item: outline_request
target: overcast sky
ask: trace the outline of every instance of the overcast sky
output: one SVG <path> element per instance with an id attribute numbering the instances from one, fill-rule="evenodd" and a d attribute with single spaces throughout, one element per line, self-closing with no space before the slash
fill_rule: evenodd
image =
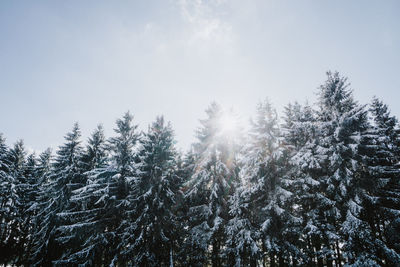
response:
<path id="1" fill-rule="evenodd" d="M 388 104 L 397 117 L 400 112 L 400 1 L 347 1 L 286 1 L 248 0 L 182 1 L 177 0 L 151 1 L 6 1 L 0 1 L 0 130 L 11 144 L 21 137 L 30 149 L 39 150 L 60 145 L 75 121 L 79 121 L 85 140 L 98 123 L 103 123 L 108 137 L 113 134 L 114 122 L 129 109 L 142 130 L 161 113 L 172 122 L 180 148 L 186 148 L 194 139 L 194 130 L 199 125 L 198 120 L 205 117 L 204 109 L 214 100 L 227 107 L 232 107 L 246 120 L 254 113 L 256 102 L 268 97 L 278 109 L 293 100 L 314 102 L 316 89 L 324 81 L 326 70 L 337 70 L 349 78 L 356 97 L 361 103 L 368 103 L 374 94 Z"/>

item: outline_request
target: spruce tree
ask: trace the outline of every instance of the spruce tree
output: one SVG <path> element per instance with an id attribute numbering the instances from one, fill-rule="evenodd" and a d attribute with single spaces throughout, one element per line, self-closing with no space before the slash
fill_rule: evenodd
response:
<path id="1" fill-rule="evenodd" d="M 319 147 L 318 136 L 318 128 L 315 111 L 307 104 L 303 106 L 297 103 L 293 104 L 289 104 L 285 109 L 284 122 L 282 126 L 282 130 L 283 142 L 289 157 L 291 166 L 290 175 L 295 177 L 291 186 L 292 191 L 294 194 L 291 200 L 293 213 L 300 218 L 301 225 L 298 230 L 297 242 L 292 242 L 296 244 L 297 252 L 293 256 L 298 264 L 311 265 L 315 264 L 314 259 L 318 258 L 317 262 L 321 263 L 323 261 L 315 251 L 315 247 L 319 247 L 321 236 L 321 232 L 317 226 L 319 223 L 319 211 L 320 199 L 319 188 L 320 184 L 319 180 L 323 172 L 321 165 L 322 158 L 318 156 Z"/>
<path id="2" fill-rule="evenodd" d="M 89 141 L 89 146 L 86 153 L 83 157 L 84 162 L 92 162 L 94 169 L 86 172 L 87 181 L 85 186 L 77 189 L 72 192 L 71 200 L 74 204 L 83 208 L 84 210 L 76 214 L 76 223 L 68 227 L 74 235 L 84 233 L 77 249 L 66 255 L 59 260 L 59 264 L 79 264 L 83 266 L 104 265 L 119 265 L 123 260 L 120 253 L 121 235 L 124 216 L 129 205 L 127 198 L 129 191 L 129 182 L 137 176 L 138 153 L 140 149 L 139 135 L 136 131 L 137 126 L 132 123 L 133 117 L 128 111 L 122 118 L 117 120 L 115 131 L 117 135 L 104 144 L 102 129 L 98 128 L 94 133 Z M 105 159 L 104 155 L 110 153 L 109 161 Z M 87 160 L 90 153 L 92 155 L 91 160 Z"/>
<path id="3" fill-rule="evenodd" d="M 189 232 L 186 242 L 187 254 L 189 262 L 186 264 L 197 265 L 206 264 L 210 252 L 211 263 L 215 266 L 219 266 L 223 264 L 223 257 L 226 238 L 225 229 L 229 216 L 229 199 L 233 194 L 238 178 L 238 146 L 235 139 L 236 126 L 232 115 L 223 111 L 216 103 L 212 103 L 206 111 L 208 117 L 201 121 L 202 126 L 197 130 L 197 136 L 198 142 L 194 144 L 194 150 L 197 161 L 195 165 L 195 172 L 187 183 L 188 189 L 186 193 L 186 200 L 189 206 L 188 215 L 188 220 Z"/>
<path id="4" fill-rule="evenodd" d="M 5 139 L 1 133 L 0 135 L 0 249 L 3 253 L 0 254 L 0 264 L 8 264 L 10 260 L 10 257 L 13 253 L 13 240 L 10 239 L 10 224 L 13 216 L 12 213 L 12 197 L 11 190 L 14 186 L 14 182 L 11 178 L 10 172 L 9 149 L 5 143 Z"/>
<path id="5" fill-rule="evenodd" d="M 140 154 L 140 175 L 132 181 L 132 189 L 127 199 L 132 203 L 126 215 L 127 223 L 122 236 L 122 247 L 124 248 L 122 252 L 126 256 L 126 260 L 136 266 L 167 266 L 170 262 L 174 262 L 173 258 L 178 244 L 178 232 L 180 225 L 176 213 L 179 204 L 178 201 L 182 199 L 180 188 L 182 178 L 178 176 L 177 163 L 177 154 L 173 137 L 173 131 L 170 124 L 165 122 L 163 117 L 157 117 L 156 121 L 152 123 L 143 139 L 143 148 Z"/>
<path id="6" fill-rule="evenodd" d="M 263 254 L 268 252 L 271 266 L 275 264 L 275 258 L 279 259 L 281 266 L 285 261 L 284 257 L 289 255 L 294 252 L 292 247 L 289 227 L 295 223 L 296 219 L 292 214 L 290 205 L 288 201 L 293 194 L 288 190 L 292 179 L 287 175 L 289 169 L 287 155 L 280 139 L 280 132 L 277 115 L 271 104 L 267 100 L 257 105 L 257 112 L 255 121 L 252 120 L 248 144 L 245 148 L 244 162 L 242 172 L 245 180 L 248 184 L 248 188 L 250 201 L 250 219 L 252 223 L 259 231 Z"/>
<path id="7" fill-rule="evenodd" d="M 31 254 L 33 237 L 32 236 L 33 230 L 34 232 L 33 224 L 35 213 L 36 206 L 36 202 L 40 185 L 40 180 L 37 174 L 36 167 L 37 169 L 37 159 L 34 153 L 28 156 L 25 163 L 24 172 L 24 179 L 23 183 L 20 183 L 20 197 L 23 204 L 21 207 L 23 211 L 22 221 L 21 228 L 21 242 L 23 245 L 19 259 L 19 263 L 22 265 L 29 265 L 29 255 Z"/>
<path id="8" fill-rule="evenodd" d="M 104 134 L 104 130 L 102 125 L 98 125 L 92 134 L 88 141 L 88 143 L 84 152 L 82 158 L 83 167 L 85 172 L 92 171 L 92 170 L 105 167 L 107 163 L 107 154 L 108 154 L 106 146 L 106 139 Z"/>
<path id="9" fill-rule="evenodd" d="M 73 242 L 64 253 L 62 257 L 55 262 L 60 265 L 65 264 L 71 265 L 72 264 L 93 265 L 95 260 L 96 253 L 88 253 L 86 243 L 96 232 L 96 224 L 98 207 L 95 203 L 99 194 L 99 185 L 97 181 L 93 181 L 92 177 L 98 170 L 102 170 L 106 167 L 107 157 L 105 142 L 106 142 L 102 126 L 100 124 L 92 134 L 88 141 L 85 151 L 83 151 L 81 161 L 82 169 L 85 182 L 79 187 L 71 192 L 70 202 L 73 204 L 73 208 L 66 211 L 59 216 L 63 218 L 64 223 L 58 228 L 59 234 L 59 238 L 73 240 Z"/>
<path id="10" fill-rule="evenodd" d="M 4 263 L 19 264 L 18 259 L 22 253 L 24 245 L 21 241 L 24 237 L 22 232 L 23 222 L 23 216 L 25 205 L 21 197 L 24 182 L 24 172 L 26 152 L 22 141 L 16 142 L 13 148 L 8 150 L 4 143 L 4 139 L 0 139 L 1 150 L 5 154 L 2 154 L 1 159 L 2 168 L 1 172 L 3 181 L 1 185 L 4 195 L 2 195 L 1 212 L 1 235 L 2 246 L 4 246 L 5 253 L 2 260 Z"/>
<path id="11" fill-rule="evenodd" d="M 39 155 L 35 172 L 37 177 L 38 191 L 34 202 L 29 209 L 33 211 L 31 239 L 31 246 L 29 256 L 29 261 L 30 265 L 39 265 L 43 261 L 46 242 L 46 238 L 48 238 L 48 231 L 50 228 L 51 218 L 47 216 L 49 200 L 51 191 L 49 178 L 52 173 L 52 157 L 51 150 L 47 149 Z"/>
<path id="12" fill-rule="evenodd" d="M 357 234 L 350 235 L 350 241 L 347 246 L 347 250 L 353 254 L 353 261 L 357 264 L 383 264 L 393 265 L 400 261 L 400 251 L 395 244 L 399 243 L 398 234 L 392 231 L 392 226 L 395 225 L 399 217 L 399 184 L 398 179 L 400 172 L 397 164 L 399 147 L 398 138 L 397 121 L 395 117 L 391 116 L 387 106 L 375 97 L 370 107 L 370 113 L 372 117 L 371 123 L 361 136 L 359 153 L 361 159 L 361 163 L 359 167 L 358 178 L 359 201 L 362 205 L 357 211 L 357 216 L 360 222 Z M 390 242 L 397 239 L 397 241 Z"/>
<path id="13" fill-rule="evenodd" d="M 259 226 L 255 220 L 255 215 L 253 206 L 251 202 L 251 190 L 249 190 L 249 184 L 246 182 L 237 187 L 235 192 L 229 201 L 229 214 L 231 217 L 228 222 L 226 228 L 226 233 L 227 237 L 226 244 L 226 255 L 229 265 L 233 266 L 256 266 L 261 256 L 261 250 L 259 245 L 260 235 Z"/>
<path id="14" fill-rule="evenodd" d="M 72 190 L 82 184 L 83 180 L 81 165 L 81 157 L 82 149 L 80 145 L 80 129 L 76 122 L 71 132 L 67 133 L 65 137 L 65 144 L 59 147 L 52 167 L 52 171 L 44 185 L 44 193 L 45 197 L 41 205 L 42 209 L 36 217 L 38 231 L 35 235 L 34 246 L 33 261 L 35 265 L 47 266 L 51 266 L 53 261 L 61 257 L 64 252 L 68 250 L 68 243 L 74 237 L 61 238 L 58 227 L 63 224 L 62 213 L 74 208 L 70 201 Z"/>
<path id="15" fill-rule="evenodd" d="M 359 104 L 354 100 L 346 78 L 342 77 L 336 71 L 335 73 L 327 72 L 327 81 L 319 88 L 319 95 L 317 123 L 319 124 L 319 129 L 321 136 L 320 140 L 319 157 L 323 158 L 323 162 L 321 166 L 326 172 L 321 178 L 321 184 L 320 193 L 322 197 L 321 202 L 324 206 L 319 209 L 322 224 L 320 226 L 321 233 L 323 238 L 320 253 L 326 260 L 328 265 L 332 265 L 333 259 L 340 267 L 343 260 L 341 253 L 340 243 L 349 238 L 352 233 L 356 231 L 359 221 L 356 214 L 360 206 L 356 183 L 355 174 L 357 170 L 358 162 L 358 147 L 361 132 L 365 129 L 367 120 L 367 114 L 365 108 Z M 352 255 L 348 254 L 346 255 L 351 261 Z"/>

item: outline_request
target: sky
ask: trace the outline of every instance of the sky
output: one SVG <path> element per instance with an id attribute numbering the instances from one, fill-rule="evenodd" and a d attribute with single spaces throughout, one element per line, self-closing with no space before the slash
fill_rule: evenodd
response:
<path id="1" fill-rule="evenodd" d="M 112 136 L 116 120 L 129 110 L 142 131 L 159 115 L 163 115 L 173 124 L 179 148 L 185 149 L 195 140 L 194 131 L 199 125 L 199 119 L 205 118 L 205 110 L 212 101 L 233 109 L 246 121 L 254 114 L 257 102 L 268 98 L 279 111 L 288 103 L 294 101 L 315 103 L 317 87 L 324 82 L 328 70 L 337 71 L 348 77 L 356 99 L 363 104 L 369 103 L 374 94 L 388 104 L 393 114 L 400 117 L 400 1 L 357 0 L 321 1 L 218 0 L 210 1 L 193 0 L 101 1 L 19 1 L 3 0 L 0 4 L 0 129 L 10 145 L 22 138 L 30 150 L 39 151 L 62 144 L 64 135 L 71 130 L 74 122 L 80 122 L 84 141 L 99 123 L 103 123 L 108 137 Z"/>

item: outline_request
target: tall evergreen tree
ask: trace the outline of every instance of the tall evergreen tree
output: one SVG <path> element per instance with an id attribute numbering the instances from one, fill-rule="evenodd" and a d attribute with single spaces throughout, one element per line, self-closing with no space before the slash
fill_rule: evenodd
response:
<path id="1" fill-rule="evenodd" d="M 88 141 L 86 148 L 82 155 L 81 161 L 85 183 L 81 186 L 71 192 L 70 202 L 73 204 L 73 208 L 60 214 L 60 217 L 63 218 L 63 223 L 58 229 L 60 238 L 64 239 L 69 239 L 71 244 L 68 249 L 61 258 L 56 261 L 56 264 L 83 264 L 92 265 L 95 261 L 94 257 L 96 253 L 91 253 L 87 256 L 83 251 L 87 248 L 85 243 L 89 239 L 96 233 L 96 223 L 93 221 L 96 216 L 97 208 L 96 204 L 98 184 L 91 179 L 96 170 L 102 170 L 106 167 L 107 157 L 105 142 L 106 142 L 102 126 L 100 124 L 92 134 Z"/>
<path id="2" fill-rule="evenodd" d="M 101 127 L 97 129 L 90 140 L 86 155 L 82 159 L 88 159 L 89 151 L 98 151 L 95 153 L 89 152 L 93 156 L 91 160 L 86 160 L 83 162 L 92 162 L 95 169 L 89 171 L 85 174 L 88 177 L 86 185 L 73 191 L 73 195 L 70 200 L 77 205 L 85 207 L 84 211 L 76 213 L 76 223 L 68 227 L 72 234 L 77 234 L 84 233 L 82 240 L 77 249 L 59 260 L 59 264 L 79 264 L 83 266 L 102 265 L 116 265 L 122 261 L 118 248 L 121 242 L 120 235 L 121 225 L 124 219 L 124 215 L 129 204 L 126 198 L 129 192 L 129 181 L 133 180 L 137 175 L 138 152 L 140 149 L 139 134 L 136 132 L 137 126 L 132 123 L 133 117 L 128 111 L 122 118 L 117 120 L 115 131 L 117 135 L 109 140 L 105 148 Z M 105 166 L 104 149 L 111 154 L 109 162 Z"/>
<path id="3" fill-rule="evenodd" d="M 52 172 L 51 159 L 52 157 L 50 148 L 45 150 L 45 151 L 41 153 L 37 159 L 34 172 L 34 176 L 36 180 L 36 191 L 34 195 L 34 199 L 29 209 L 32 214 L 30 235 L 30 242 L 28 255 L 28 261 L 31 265 L 35 263 L 36 253 L 40 252 L 37 241 L 41 239 L 45 233 L 48 228 L 46 224 L 43 224 L 43 218 L 45 217 L 47 210 L 46 208 L 48 203 L 48 190 L 49 178 Z M 38 244 L 41 246 L 44 244 Z"/>
<path id="4" fill-rule="evenodd" d="M 261 256 L 261 250 L 259 245 L 260 235 L 259 227 L 255 219 L 255 213 L 250 191 L 248 181 L 236 188 L 235 192 L 229 201 L 229 213 L 231 217 L 228 222 L 226 228 L 226 233 L 227 237 L 226 244 L 226 252 L 229 264 L 237 266 L 256 266 Z"/>
<path id="5" fill-rule="evenodd" d="M 301 218 L 301 226 L 300 226 L 297 246 L 300 250 L 298 255 L 294 257 L 298 263 L 314 267 L 316 258 L 319 265 L 322 264 L 322 259 L 319 253 L 321 241 L 321 233 L 319 226 L 319 214 L 321 201 L 320 188 L 321 184 L 319 180 L 324 174 L 321 164 L 325 156 L 319 155 L 319 134 L 315 111 L 307 104 L 304 107 L 296 103 L 285 107 L 285 111 L 284 122 L 282 126 L 283 136 L 283 141 L 290 157 L 291 167 L 291 175 L 295 177 L 291 187 L 294 194 L 291 200 L 294 214 Z"/>
<path id="6" fill-rule="evenodd" d="M 326 258 L 327 264 L 331 266 L 334 259 L 337 265 L 341 266 L 343 259 L 341 253 L 340 243 L 349 238 L 349 234 L 355 231 L 358 223 L 356 214 L 360 204 L 357 196 L 355 174 L 357 170 L 358 160 L 357 154 L 360 136 L 361 132 L 365 129 L 367 120 L 367 114 L 364 106 L 361 106 L 354 100 L 346 78 L 342 77 L 336 71 L 335 73 L 327 72 L 327 81 L 320 87 L 319 92 L 318 112 L 317 121 L 321 137 L 318 152 L 320 154 L 319 158 L 323 159 L 321 166 L 325 171 L 320 180 L 321 184 L 320 191 L 322 207 L 319 208 L 321 224 L 319 225 L 322 237 L 321 251 L 320 255 Z M 346 256 L 351 258 L 351 254 Z"/>
<path id="7" fill-rule="evenodd" d="M 2 236 L 1 238 L 2 244 L 5 248 L 4 250 L 7 255 L 5 255 L 3 260 L 5 263 L 18 264 L 18 258 L 22 255 L 23 245 L 22 239 L 24 238 L 21 227 L 23 227 L 23 216 L 25 204 L 21 198 L 21 194 L 24 182 L 24 171 L 26 154 L 22 140 L 17 142 L 16 142 L 13 148 L 8 150 L 4 143 L 4 138 L 1 141 L 2 158 L 2 168 L 1 172 L 2 176 L 2 190 L 4 194 L 2 198 L 1 208 Z"/>
<path id="8" fill-rule="evenodd" d="M 83 178 L 81 165 L 82 150 L 79 139 L 81 135 L 77 122 L 71 131 L 65 137 L 65 144 L 59 147 L 55 161 L 53 165 L 52 172 L 46 184 L 46 201 L 44 199 L 43 210 L 36 215 L 41 217 L 36 220 L 40 222 L 34 243 L 34 264 L 45 266 L 51 266 L 53 261 L 59 258 L 68 248 L 68 242 L 71 238 L 62 238 L 58 239 L 60 233 L 56 229 L 63 224 L 61 214 L 74 206 L 70 203 L 71 191 L 83 183 Z"/>
<path id="9" fill-rule="evenodd" d="M 33 237 L 32 234 L 34 230 L 33 226 L 33 222 L 35 214 L 35 210 L 36 202 L 38 196 L 38 192 L 40 185 L 40 180 L 38 176 L 36 171 L 37 165 L 37 159 L 34 153 L 28 156 L 26 160 L 23 174 L 24 178 L 19 185 L 20 191 L 19 189 L 20 198 L 22 203 L 21 208 L 23 211 L 22 215 L 21 232 L 21 244 L 23 244 L 23 248 L 21 250 L 21 254 L 19 258 L 19 263 L 24 266 L 29 264 L 29 255 L 31 254 Z"/>
<path id="10" fill-rule="evenodd" d="M 94 132 L 92 134 L 88 141 L 88 143 L 84 152 L 82 158 L 83 167 L 86 172 L 94 170 L 94 169 L 103 168 L 106 166 L 108 158 L 107 157 L 106 139 L 104 134 L 104 130 L 102 125 L 98 125 Z"/>
<path id="11" fill-rule="evenodd" d="M 174 262 L 173 257 L 176 250 L 178 237 L 177 235 L 180 225 L 176 213 L 178 202 L 182 198 L 180 189 L 181 179 L 177 174 L 177 153 L 174 146 L 173 132 L 170 124 L 165 122 L 163 117 L 157 117 L 156 121 L 150 126 L 148 131 L 143 138 L 143 149 L 140 155 L 140 175 L 132 181 L 132 189 L 128 199 L 132 204 L 127 213 L 126 219 L 133 221 L 128 221 L 123 233 L 122 246 L 124 249 L 123 254 L 127 256 L 127 261 L 132 260 L 133 265 L 138 266 L 167 266 L 170 262 Z"/>
<path id="12" fill-rule="evenodd" d="M 347 249 L 352 255 L 352 260 L 355 265 L 369 264 L 382 265 L 394 265 L 400 261 L 399 247 L 393 246 L 391 241 L 398 239 L 394 243 L 400 243 L 399 235 L 391 231 L 392 227 L 400 217 L 399 206 L 399 179 L 400 171 L 398 167 L 399 136 L 396 125 L 397 121 L 395 117 L 391 116 L 386 105 L 376 98 L 374 98 L 371 105 L 370 110 L 372 117 L 371 125 L 365 131 L 361 136 L 359 154 L 361 158 L 361 162 L 357 176 L 358 199 L 361 204 L 356 214 L 359 224 L 357 234 L 350 235 L 350 241 L 347 245 Z"/>
<path id="13" fill-rule="evenodd" d="M 10 239 L 10 228 L 11 220 L 13 220 L 12 209 L 13 202 L 12 198 L 14 190 L 11 189 L 14 187 L 14 182 L 10 174 L 10 170 L 9 149 L 5 143 L 5 139 L 1 133 L 0 136 L 0 250 L 4 253 L 1 253 L 0 258 L 0 264 L 8 264 L 10 260 L 10 256 L 13 255 L 13 245 L 14 241 Z"/>
<path id="14" fill-rule="evenodd" d="M 233 116 L 223 111 L 216 103 L 212 103 L 206 111 L 208 117 L 204 120 L 201 120 L 202 127 L 198 129 L 197 134 L 198 141 L 194 146 L 197 161 L 195 165 L 195 171 L 187 185 L 189 188 L 186 194 L 186 200 L 189 204 L 188 218 L 189 228 L 189 235 L 186 241 L 186 246 L 189 247 L 187 256 L 191 261 L 186 264 L 197 265 L 205 264 L 208 258 L 209 252 L 213 266 L 221 266 L 223 263 L 223 249 L 226 237 L 225 233 L 225 229 L 229 216 L 229 198 L 234 192 L 235 185 L 238 180 L 238 157 L 237 152 L 238 148 L 235 138 L 235 125 Z"/>
<path id="15" fill-rule="evenodd" d="M 292 195 L 288 188 L 291 183 L 288 173 L 287 157 L 284 148 L 280 139 L 280 132 L 276 112 L 268 101 L 258 104 L 256 118 L 252 123 L 248 144 L 245 149 L 243 172 L 244 179 L 249 184 L 248 189 L 250 201 L 250 220 L 254 226 L 255 224 L 261 236 L 262 251 L 269 254 L 270 262 L 271 266 L 275 264 L 275 259 L 278 258 L 281 266 L 285 261 L 284 257 L 294 253 L 291 241 L 289 226 L 295 223 L 296 219 L 292 214 L 288 200 Z"/>

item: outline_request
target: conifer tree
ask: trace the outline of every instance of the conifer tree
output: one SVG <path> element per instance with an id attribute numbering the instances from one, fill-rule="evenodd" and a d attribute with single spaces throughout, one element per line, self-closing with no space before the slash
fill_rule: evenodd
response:
<path id="1" fill-rule="evenodd" d="M 52 166 L 51 161 L 52 157 L 50 149 L 47 149 L 38 156 L 37 163 L 35 170 L 35 175 L 37 178 L 37 183 L 38 187 L 34 202 L 32 204 L 29 209 L 32 211 L 33 215 L 32 220 L 31 241 L 31 245 L 28 257 L 29 264 L 34 265 L 39 261 L 41 262 L 40 257 L 43 257 L 42 252 L 44 248 L 46 240 L 46 236 L 47 232 L 50 228 L 49 223 L 50 223 L 49 219 L 46 215 L 48 211 L 47 207 L 48 207 L 50 188 L 49 186 L 50 182 L 49 178 L 52 172 Z"/>
<path id="2" fill-rule="evenodd" d="M 0 136 L 0 250 L 4 253 L 1 253 L 0 258 L 0 264 L 6 264 L 10 261 L 10 257 L 13 253 L 13 249 L 12 245 L 13 240 L 10 239 L 10 223 L 13 218 L 12 211 L 12 198 L 11 190 L 14 184 L 10 174 L 9 149 L 5 143 L 5 139 L 1 133 Z"/>
<path id="3" fill-rule="evenodd" d="M 36 202 L 40 185 L 40 180 L 38 176 L 36 171 L 37 165 L 37 160 L 34 152 L 27 157 L 24 168 L 24 178 L 23 182 L 19 184 L 20 190 L 20 198 L 22 203 L 21 207 L 23 211 L 21 227 L 21 244 L 23 244 L 23 249 L 21 250 L 21 254 L 19 258 L 19 263 L 22 265 L 29 265 L 29 255 L 31 254 L 32 246 L 32 234 L 34 229 L 33 226 L 33 222 L 35 214 L 35 210 Z"/>
<path id="4" fill-rule="evenodd" d="M 103 126 L 99 124 L 92 134 L 88 141 L 88 143 L 84 152 L 82 158 L 83 167 L 85 172 L 89 172 L 95 169 L 102 168 L 106 167 L 107 161 L 106 138 L 105 138 Z"/>
<path id="5" fill-rule="evenodd" d="M 315 251 L 315 247 L 319 247 L 321 233 L 317 225 L 319 225 L 319 211 L 320 199 L 319 188 L 320 184 L 319 180 L 323 172 L 320 163 L 322 159 L 318 153 L 319 149 L 318 134 L 318 128 L 315 111 L 307 104 L 303 106 L 297 103 L 291 105 L 290 103 L 285 109 L 284 122 L 282 126 L 282 131 L 283 141 L 291 163 L 291 168 L 290 172 L 295 178 L 291 186 L 292 191 L 294 194 L 291 200 L 293 207 L 293 213 L 300 218 L 301 223 L 296 242 L 297 252 L 293 257 L 299 264 L 311 265 L 315 265 L 314 258 L 321 264 L 322 260 Z"/>
<path id="6" fill-rule="evenodd" d="M 281 265 L 284 264 L 284 256 L 294 252 L 292 244 L 290 244 L 290 236 L 285 234 L 290 233 L 289 226 L 295 223 L 295 218 L 292 214 L 288 201 L 292 194 L 289 190 L 289 186 L 291 183 L 288 173 L 287 157 L 280 140 L 280 132 L 276 112 L 268 101 L 264 101 L 257 106 L 257 112 L 255 121 L 252 121 L 248 144 L 245 148 L 244 162 L 242 172 L 245 180 L 249 185 L 250 202 L 251 204 L 250 217 L 253 225 L 256 225 L 260 235 L 262 247 L 262 251 L 269 254 L 270 262 L 271 266 L 275 264 L 275 259 L 278 258 Z"/>
<path id="7" fill-rule="evenodd" d="M 226 244 L 227 249 L 226 252 L 229 265 L 234 266 L 257 266 L 257 262 L 260 260 L 261 250 L 259 245 L 260 235 L 259 226 L 255 220 L 255 214 L 254 207 L 251 202 L 251 191 L 247 182 L 237 187 L 235 192 L 229 201 L 229 213 L 231 217 L 228 222 L 226 228 L 226 233 L 227 237 Z"/>
<path id="8" fill-rule="evenodd" d="M 12 149 L 8 150 L 4 143 L 4 139 L 0 140 L 2 153 L 2 175 L 3 180 L 1 186 L 4 194 L 2 197 L 1 209 L 2 213 L 1 221 L 2 223 L 1 236 L 2 245 L 5 246 L 4 252 L 7 253 L 2 261 L 6 263 L 18 264 L 18 257 L 22 255 L 23 245 L 20 238 L 24 238 L 21 229 L 23 220 L 24 204 L 21 199 L 22 186 L 24 179 L 23 175 L 26 155 L 25 149 L 22 141 L 17 141 Z"/>
<path id="9" fill-rule="evenodd" d="M 376 98 L 374 98 L 370 108 L 370 112 L 372 116 L 372 120 L 369 126 L 361 136 L 359 154 L 361 158 L 361 162 L 357 176 L 358 183 L 357 185 L 359 200 L 361 206 L 356 214 L 359 222 L 357 234 L 350 235 L 350 239 L 346 248 L 352 256 L 352 261 L 356 264 L 394 265 L 400 261 L 400 250 L 390 241 L 398 239 L 393 243 L 399 243 L 398 235 L 392 232 L 391 226 L 396 224 L 396 220 L 400 218 L 398 205 L 399 201 L 399 179 L 400 171 L 397 165 L 399 145 L 398 138 L 397 121 L 395 117 L 391 116 L 386 105 Z"/>
<path id="10" fill-rule="evenodd" d="M 137 176 L 138 153 L 140 149 L 139 135 L 136 131 L 137 126 L 132 123 L 133 117 L 128 111 L 122 118 L 117 120 L 115 131 L 117 135 L 109 140 L 105 147 L 101 127 L 96 130 L 89 141 L 89 146 L 86 153 L 83 157 L 84 162 L 91 162 L 94 169 L 86 172 L 87 181 L 86 185 L 73 191 L 71 201 L 76 205 L 84 207 L 84 211 L 76 213 L 76 224 L 70 227 L 71 233 L 77 234 L 85 233 L 76 250 L 58 260 L 60 264 L 79 264 L 83 266 L 102 265 L 116 265 L 122 262 L 122 258 L 118 249 L 121 243 L 121 230 L 126 210 L 129 205 L 127 198 L 129 191 L 129 182 Z M 104 156 L 109 153 L 111 157 L 108 161 Z M 89 161 L 88 154 L 93 155 Z"/>
<path id="11" fill-rule="evenodd" d="M 340 267 L 343 260 L 341 255 L 340 242 L 344 242 L 342 238 L 347 239 L 352 232 L 355 232 L 359 223 L 357 216 L 357 210 L 360 208 L 359 197 L 356 190 L 356 183 L 355 174 L 357 170 L 358 160 L 357 154 L 360 136 L 361 132 L 365 129 L 367 120 L 365 107 L 361 106 L 354 100 L 346 78 L 342 77 L 336 72 L 335 73 L 327 72 L 327 81 L 319 88 L 318 116 L 317 121 L 319 124 L 321 137 L 320 141 L 321 143 L 319 151 L 320 157 L 324 159 L 321 167 L 325 169 L 326 175 L 322 176 L 320 192 L 323 198 L 321 202 L 324 206 L 320 208 L 321 218 L 321 232 L 324 240 L 321 249 L 321 254 L 326 258 L 328 265 L 332 265 L 333 259 Z M 351 259 L 352 255 L 344 255 Z"/>
<path id="12" fill-rule="evenodd" d="M 201 121 L 202 127 L 198 129 L 197 134 L 198 141 L 194 146 L 197 161 L 195 165 L 195 171 L 187 184 L 189 188 L 186 194 L 186 200 L 190 204 L 188 214 L 189 234 L 186 240 L 186 245 L 190 262 L 186 264 L 198 265 L 205 264 L 209 253 L 213 265 L 220 266 L 223 262 L 223 249 L 226 239 L 225 230 L 226 224 L 229 218 L 229 198 L 234 192 L 235 185 L 238 179 L 238 157 L 237 153 L 238 147 L 235 138 L 235 123 L 232 116 L 222 110 L 216 103 L 212 103 L 206 111 L 208 117 Z M 208 250 L 210 245 L 211 251 Z"/>
<path id="13" fill-rule="evenodd" d="M 173 256 L 175 255 L 178 237 L 177 235 L 180 225 L 176 213 L 176 208 L 180 199 L 182 199 L 180 190 L 181 178 L 177 174 L 177 153 L 174 145 L 173 132 L 170 123 L 165 123 L 164 117 L 157 117 L 156 121 L 152 123 L 143 139 L 143 148 L 140 154 L 140 175 L 132 181 L 132 189 L 127 199 L 132 203 L 125 219 L 132 219 L 132 221 L 128 221 L 122 236 L 122 246 L 124 249 L 123 254 L 127 256 L 127 261 L 132 260 L 133 265 L 138 266 L 167 266 L 170 262 L 174 262 Z"/>
<path id="14" fill-rule="evenodd" d="M 87 248 L 85 243 L 96 233 L 96 224 L 94 220 L 97 215 L 97 208 L 96 203 L 99 192 L 95 190 L 100 186 L 92 180 L 92 176 L 98 170 L 103 170 L 106 166 L 107 156 L 105 144 L 105 138 L 102 126 L 100 124 L 92 134 L 88 141 L 86 148 L 82 155 L 81 161 L 83 172 L 86 182 L 76 189 L 71 192 L 70 202 L 72 203 L 73 208 L 66 211 L 60 215 L 63 219 L 64 223 L 58 228 L 60 238 L 73 240 L 72 244 L 62 257 L 56 261 L 56 264 L 81 264 L 92 265 L 95 261 L 94 257 L 96 253 L 85 253 Z"/>
<path id="15" fill-rule="evenodd" d="M 67 133 L 65 137 L 65 144 L 59 147 L 51 173 L 45 186 L 45 193 L 46 199 L 42 205 L 43 210 L 38 213 L 37 217 L 39 231 L 36 235 L 34 243 L 34 264 L 45 266 L 50 266 L 54 260 L 58 259 L 64 253 L 68 250 L 68 243 L 73 237 L 60 238 L 58 229 L 63 223 L 61 215 L 69 209 L 73 208 L 70 201 L 71 191 L 83 183 L 83 178 L 81 164 L 82 149 L 80 145 L 80 129 L 76 122 L 71 132 Z"/>

